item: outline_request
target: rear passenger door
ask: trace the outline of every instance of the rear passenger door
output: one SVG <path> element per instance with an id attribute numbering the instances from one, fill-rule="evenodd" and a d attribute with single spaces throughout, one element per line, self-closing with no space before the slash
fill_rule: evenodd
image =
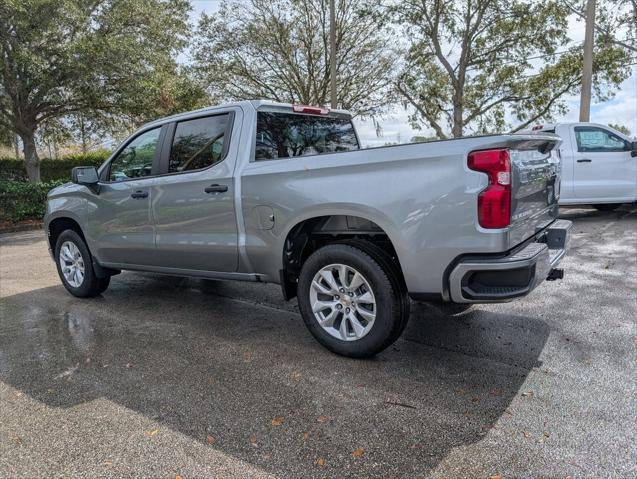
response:
<path id="1" fill-rule="evenodd" d="M 236 272 L 238 262 L 237 229 L 234 202 L 234 192 L 233 171 L 237 152 L 231 148 L 230 139 L 237 111 L 222 111 L 218 113 L 185 119 L 171 124 L 166 133 L 160 161 L 160 174 L 153 188 L 152 210 L 155 226 L 155 241 L 157 253 L 157 266 L 182 270 L 225 272 Z"/>

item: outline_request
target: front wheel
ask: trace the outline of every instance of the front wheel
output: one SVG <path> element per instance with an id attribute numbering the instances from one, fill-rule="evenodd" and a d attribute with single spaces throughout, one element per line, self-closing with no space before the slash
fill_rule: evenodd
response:
<path id="1" fill-rule="evenodd" d="M 105 291 L 108 286 L 110 281 L 110 277 L 102 278 L 98 278 L 95 274 L 92 264 L 92 257 L 85 243 L 79 234 L 72 230 L 66 230 L 60 234 L 56 242 L 55 253 L 55 259 L 59 276 L 65 288 L 73 295 L 79 297 L 90 297 L 98 295 Z"/>
<path id="2" fill-rule="evenodd" d="M 348 244 L 331 244 L 316 250 L 305 262 L 300 273 L 297 291 L 299 306 L 304 322 L 311 333 L 321 344 L 331 351 L 344 356 L 360 358 L 373 356 L 391 345 L 400 335 L 406 323 L 409 313 L 407 294 L 395 271 L 377 259 L 375 255 Z"/>

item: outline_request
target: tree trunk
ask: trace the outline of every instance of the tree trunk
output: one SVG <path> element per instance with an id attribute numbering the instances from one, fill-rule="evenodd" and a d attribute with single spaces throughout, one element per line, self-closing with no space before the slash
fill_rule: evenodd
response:
<path id="1" fill-rule="evenodd" d="M 459 138 L 463 136 L 464 125 L 463 124 L 463 116 L 464 110 L 462 104 L 454 104 L 453 113 L 453 119 L 452 134 L 454 138 Z"/>
<path id="2" fill-rule="evenodd" d="M 37 151 L 35 140 L 35 131 L 27 134 L 20 134 L 23 144 L 26 168 L 30 183 L 36 183 L 41 181 L 40 172 L 40 162 Z"/>
<path id="3" fill-rule="evenodd" d="M 453 98 L 453 115 L 452 136 L 455 138 L 459 138 L 463 136 L 464 124 L 464 109 L 463 105 L 464 101 L 464 93 L 462 90 L 464 87 L 464 82 L 463 82 L 455 87 L 456 91 Z"/>
<path id="4" fill-rule="evenodd" d="M 13 134 L 13 143 L 15 154 L 15 158 L 20 158 L 19 141 L 18 135 Z"/>

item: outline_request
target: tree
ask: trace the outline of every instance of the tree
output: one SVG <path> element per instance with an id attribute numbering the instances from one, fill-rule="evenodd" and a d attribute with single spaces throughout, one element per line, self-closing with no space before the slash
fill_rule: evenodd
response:
<path id="1" fill-rule="evenodd" d="M 187 0 L 0 0 L 0 125 L 19 135 L 23 143 L 27 172 L 31 181 L 39 181 L 39 159 L 36 147 L 36 134 L 40 127 L 55 120 L 80 114 L 86 117 L 117 114 L 126 115 L 134 121 L 145 116 L 141 106 L 158 103 L 156 98 L 149 98 L 162 84 L 166 76 L 178 71 L 174 59 L 178 51 L 184 47 L 188 28 L 187 17 L 190 6 Z"/>
<path id="2" fill-rule="evenodd" d="M 410 43 L 405 66 L 397 82 L 397 89 L 407 105 L 411 105 L 415 112 L 410 118 L 414 126 L 429 124 L 440 138 L 463 136 L 468 128 L 476 134 L 502 130 L 513 121 L 519 124 L 512 130 L 517 131 L 540 119 L 550 119 L 552 115 L 565 110 L 564 97 L 577 91 L 581 82 L 581 48 L 567 48 L 568 38 L 567 20 L 570 10 L 556 0 L 537 2 L 518 0 L 469 0 L 462 2 L 451 0 L 404 0 L 390 8 L 396 20 L 404 24 Z M 594 91 L 602 99 L 629 74 L 627 56 L 623 50 L 610 46 L 596 51 L 595 60 Z"/>
<path id="3" fill-rule="evenodd" d="M 612 44 L 621 47 L 633 53 L 637 53 L 637 0 L 606 0 L 597 2 L 595 28 L 599 43 Z M 585 20 L 584 7 L 582 0 L 563 0 L 564 4 L 568 7 L 570 11 L 579 17 L 580 19 Z"/>
<path id="4" fill-rule="evenodd" d="M 222 2 L 218 13 L 201 16 L 193 55 L 195 67 L 200 79 L 210 86 L 210 92 L 213 97 L 232 100 L 249 99 L 269 99 L 277 101 L 315 105 L 327 105 L 330 101 L 329 34 L 329 0 L 250 0 L 244 2 L 229 0 Z M 336 49 L 337 101 L 339 106 L 360 113 L 369 113 L 391 102 L 389 92 L 396 60 L 387 26 L 382 18 L 367 9 L 369 3 L 362 0 L 336 0 Z"/>
<path id="5" fill-rule="evenodd" d="M 618 124 L 609 123 L 608 126 L 624 134 L 629 137 L 630 137 L 631 133 L 629 129 L 626 126 Z"/>

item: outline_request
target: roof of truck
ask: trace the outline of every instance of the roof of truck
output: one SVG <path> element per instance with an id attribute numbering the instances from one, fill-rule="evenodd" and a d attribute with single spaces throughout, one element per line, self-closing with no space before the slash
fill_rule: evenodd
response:
<path id="1" fill-rule="evenodd" d="M 301 105 L 288 103 L 282 103 L 259 99 L 261 100 L 247 100 L 235 102 L 230 102 L 218 105 L 210 106 L 195 110 L 176 114 L 154 120 L 144 125 L 139 129 L 144 129 L 153 126 L 158 126 L 162 124 L 177 120 L 181 120 L 201 115 L 207 113 L 212 113 L 218 110 L 234 107 L 245 108 L 253 108 L 256 110 L 274 110 L 285 111 L 290 110 L 290 113 L 295 113 L 294 108 L 303 107 L 318 109 L 319 108 L 327 112 L 322 114 L 349 118 L 353 117 L 349 111 L 340 109 L 331 109 L 327 107 Z M 295 112 L 302 114 L 313 114 L 305 112 Z"/>
<path id="2" fill-rule="evenodd" d="M 599 127 L 604 128 L 623 135 L 623 134 L 612 127 L 608 125 L 590 122 L 559 122 L 557 123 L 550 123 L 538 124 L 529 129 L 521 130 L 520 133 L 541 133 L 546 132 L 551 130 L 554 132 L 557 126 L 584 126 Z"/>

